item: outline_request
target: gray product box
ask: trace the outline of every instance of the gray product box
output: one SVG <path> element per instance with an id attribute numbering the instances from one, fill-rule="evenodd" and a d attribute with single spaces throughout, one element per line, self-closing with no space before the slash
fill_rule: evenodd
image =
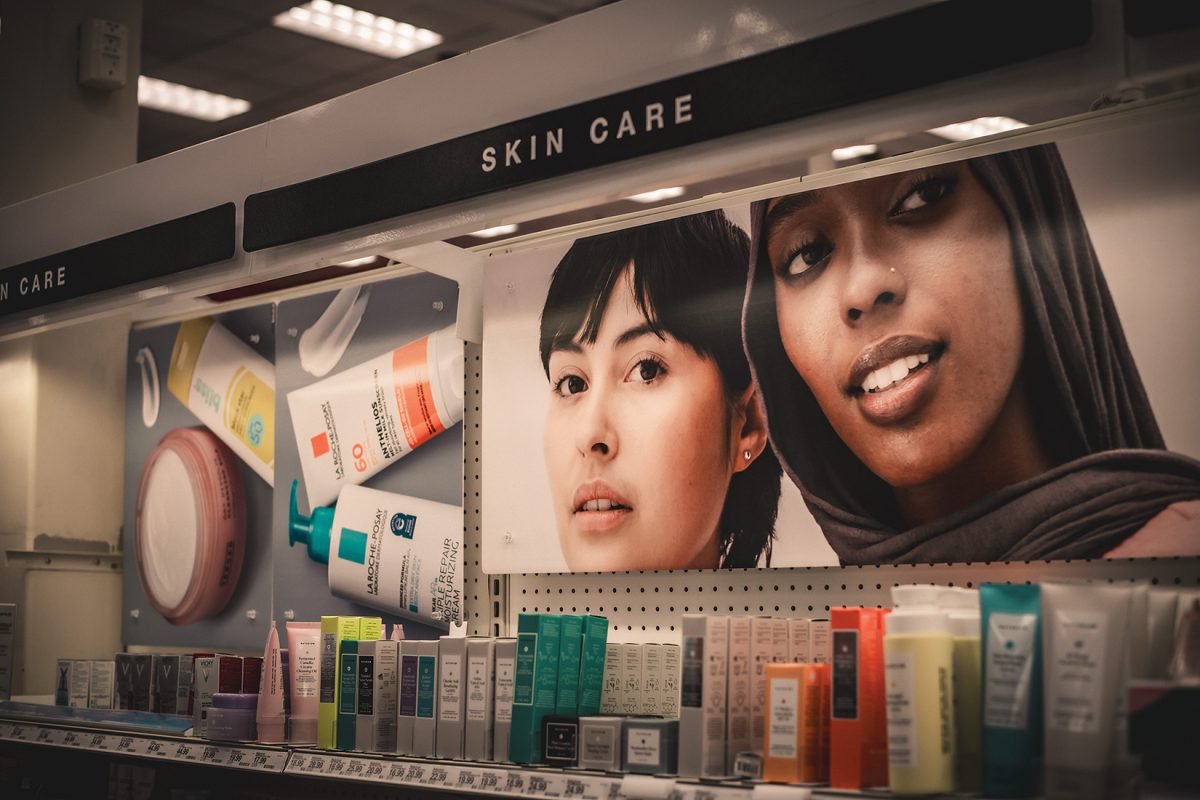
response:
<path id="1" fill-rule="evenodd" d="M 56 706 L 67 706 L 69 701 L 70 689 L 71 663 L 71 659 L 58 659 L 56 663 L 54 701 Z"/>
<path id="2" fill-rule="evenodd" d="M 141 711 L 153 711 L 155 702 L 155 685 L 154 662 L 155 656 L 150 654 L 130 654 L 131 666 L 130 709 Z"/>
<path id="3" fill-rule="evenodd" d="M 494 649 L 495 665 L 494 719 L 493 734 L 493 758 L 498 761 L 509 761 L 509 744 L 515 683 L 516 655 L 517 640 L 513 638 L 501 638 L 496 640 Z"/>
<path id="4" fill-rule="evenodd" d="M 414 754 L 413 739 L 417 701 L 418 659 L 417 651 L 419 642 L 415 640 L 399 641 L 397 719 L 395 752 L 402 755 Z"/>
<path id="5" fill-rule="evenodd" d="M 89 688 L 88 708 L 108 710 L 114 708 L 114 695 L 115 665 L 114 661 L 94 660 L 91 667 L 91 680 Z"/>
<path id="6" fill-rule="evenodd" d="M 190 716 L 192 712 L 193 684 L 194 674 L 194 656 L 190 654 L 180 654 L 179 659 L 179 667 L 176 702 L 177 714 Z"/>
<path id="7" fill-rule="evenodd" d="M 155 685 L 156 691 L 155 710 L 164 714 L 186 714 L 186 694 L 185 705 L 181 708 L 178 702 L 181 678 L 180 667 L 180 656 L 171 654 L 154 655 Z"/>
<path id="8" fill-rule="evenodd" d="M 622 726 L 623 718 L 614 716 L 586 716 L 580 718 L 579 768 L 609 771 L 621 771 Z"/>
<path id="9" fill-rule="evenodd" d="M 490 761 L 493 756 L 494 700 L 495 689 L 494 670 L 495 642 L 490 637 L 468 638 L 466 656 L 466 686 L 464 756 L 468 760 Z"/>
<path id="10" fill-rule="evenodd" d="M 114 685 L 115 707 L 122 710 L 130 710 L 130 694 L 132 686 L 132 655 L 127 653 L 117 653 L 114 657 L 115 680 Z"/>
<path id="11" fill-rule="evenodd" d="M 605 715 L 621 714 L 621 667 L 622 645 L 618 643 L 609 642 L 606 644 L 604 670 L 601 699 L 601 713 Z"/>
<path id="12" fill-rule="evenodd" d="M 436 744 L 437 758 L 452 759 L 462 759 L 464 750 L 465 726 L 465 685 L 467 638 L 444 636 L 438 641 L 439 673 L 438 683 L 439 687 Z"/>
<path id="13" fill-rule="evenodd" d="M 625 772 L 651 774 L 675 774 L 677 769 L 679 721 L 673 720 L 638 718 L 624 720 L 622 732 L 622 768 Z"/>
<path id="14" fill-rule="evenodd" d="M 395 753 L 397 740 L 398 672 L 398 664 L 399 642 L 380 640 L 375 643 L 375 659 L 374 742 L 376 752 Z"/>
<path id="15" fill-rule="evenodd" d="M 373 752 L 377 750 L 375 739 L 375 664 L 377 640 L 363 640 L 358 642 L 358 654 L 356 688 L 355 749 L 364 752 Z"/>
<path id="16" fill-rule="evenodd" d="M 682 619 L 681 680 L 681 700 L 678 747 L 678 771 L 681 776 L 722 778 L 727 774 L 725 762 L 725 739 L 729 616 L 685 614 Z"/>
<path id="17" fill-rule="evenodd" d="M 8 603 L 0 603 L 0 700 L 7 700 L 11 698 L 14 653 L 15 649 L 15 628 L 16 604 Z"/>
<path id="18" fill-rule="evenodd" d="M 439 683 L 438 677 L 439 667 L 439 642 L 435 640 L 416 641 L 417 667 L 416 713 L 413 726 L 412 755 L 428 758 L 436 757 L 436 737 L 438 717 Z"/>

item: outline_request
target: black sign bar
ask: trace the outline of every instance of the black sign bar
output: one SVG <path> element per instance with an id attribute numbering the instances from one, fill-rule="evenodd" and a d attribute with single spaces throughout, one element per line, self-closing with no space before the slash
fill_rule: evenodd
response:
<path id="1" fill-rule="evenodd" d="M 750 130 L 954 79 L 1081 45 L 1092 31 L 1091 0 L 1009 0 L 1003 3 L 951 0 L 751 57 L 539 115 L 293 185 L 250 195 L 245 202 L 244 250 L 251 251 L 286 244 L 513 187 Z M 435 107 L 420 112 L 435 115 Z"/>
<path id="2" fill-rule="evenodd" d="M 52 304 L 169 275 L 231 258 L 236 247 L 235 204 L 231 202 L 222 205 L 0 270 L 0 318 Z"/>

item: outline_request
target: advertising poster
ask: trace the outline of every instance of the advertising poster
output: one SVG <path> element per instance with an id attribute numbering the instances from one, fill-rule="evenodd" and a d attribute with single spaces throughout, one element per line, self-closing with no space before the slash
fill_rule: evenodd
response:
<path id="1" fill-rule="evenodd" d="M 1200 127 L 1194 111 L 1156 122 L 1137 121 L 977 158 L 867 171 L 838 184 L 497 257 L 485 273 L 483 461 L 484 570 L 491 572 L 550 572 L 1143 557 L 1200 554 L 1200 419 L 1191 407 L 1200 387 L 1200 287 L 1193 256 L 1200 247 Z"/>

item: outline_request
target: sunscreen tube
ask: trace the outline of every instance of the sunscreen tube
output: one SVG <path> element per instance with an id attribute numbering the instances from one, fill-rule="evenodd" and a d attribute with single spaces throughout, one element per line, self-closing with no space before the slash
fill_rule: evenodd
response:
<path id="1" fill-rule="evenodd" d="M 1000 797 L 1027 797 L 1036 794 L 1042 745 L 1041 706 L 1042 682 L 1041 677 L 1040 591 L 1037 585 L 984 584 L 980 589 L 984 698 L 984 795 Z"/>
<path id="2" fill-rule="evenodd" d="M 317 744 L 318 693 L 320 678 L 321 635 L 320 622 L 306 622 L 293 621 L 285 623 L 288 642 L 291 696 L 290 701 L 291 717 L 289 735 L 289 741 L 296 744 Z"/>
<path id="3" fill-rule="evenodd" d="M 1119 678 L 1125 645 L 1131 586 L 1045 583 L 1041 588 L 1043 612 L 1043 650 L 1045 658 L 1045 759 L 1047 770 L 1046 796 L 1086 797 L 1103 795 L 1111 758 Z"/>
<path id="4" fill-rule="evenodd" d="M 336 508 L 317 507 L 309 518 L 299 514 L 297 507 L 297 484 L 293 481 L 289 518 L 289 542 L 306 544 L 311 559 L 328 565 L 328 584 L 334 595 L 448 630 L 451 622 L 461 618 L 462 576 L 460 565 L 463 523 L 462 507 L 356 486 L 344 487 Z"/>
<path id="5" fill-rule="evenodd" d="M 276 624 L 272 619 L 267 642 L 264 653 L 258 704 L 255 716 L 259 742 L 267 743 L 281 743 L 285 741 L 284 686 L 279 640 Z"/>
<path id="6" fill-rule="evenodd" d="M 465 381 L 463 344 L 450 326 L 394 350 L 287 394 L 309 504 L 312 508 L 332 503 L 345 485 L 357 485 L 462 419 Z"/>
<path id="7" fill-rule="evenodd" d="M 173 347 L 168 374 L 168 390 L 269 485 L 274 486 L 275 438 L 275 372 L 272 364 L 210 317 L 181 322 Z"/>

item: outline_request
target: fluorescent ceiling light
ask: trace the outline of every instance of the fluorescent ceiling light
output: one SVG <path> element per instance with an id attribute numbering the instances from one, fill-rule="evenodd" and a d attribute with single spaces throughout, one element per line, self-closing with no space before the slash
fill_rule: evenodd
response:
<path id="1" fill-rule="evenodd" d="M 685 193 L 685 188 L 680 186 L 664 188 L 633 195 L 625 198 L 635 202 L 648 204 L 678 197 Z"/>
<path id="2" fill-rule="evenodd" d="M 348 267 L 353 267 L 365 265 L 374 262 L 378 257 L 374 255 L 353 259 L 339 263 L 337 266 Z"/>
<path id="3" fill-rule="evenodd" d="M 429 30 L 325 0 L 313 0 L 276 15 L 273 20 L 275 26 L 384 57 L 397 59 L 440 44 L 444 40 L 441 35 Z"/>
<path id="4" fill-rule="evenodd" d="M 952 124 L 928 130 L 928 132 L 952 141 L 963 141 L 1021 128 L 1028 124 L 1008 117 L 982 117 L 970 121 Z"/>
<path id="5" fill-rule="evenodd" d="M 875 144 L 865 144 L 839 148 L 832 150 L 832 158 L 836 161 L 846 161 L 873 155 L 878 152 L 878 146 Z"/>
<path id="6" fill-rule="evenodd" d="M 214 93 L 141 75 L 138 79 L 138 105 L 207 121 L 219 121 L 248 111 L 252 106 L 247 100 Z"/>
<path id="7" fill-rule="evenodd" d="M 473 232 L 468 235 L 478 238 L 492 238 L 513 233 L 518 229 L 518 224 L 506 224 Z"/>

